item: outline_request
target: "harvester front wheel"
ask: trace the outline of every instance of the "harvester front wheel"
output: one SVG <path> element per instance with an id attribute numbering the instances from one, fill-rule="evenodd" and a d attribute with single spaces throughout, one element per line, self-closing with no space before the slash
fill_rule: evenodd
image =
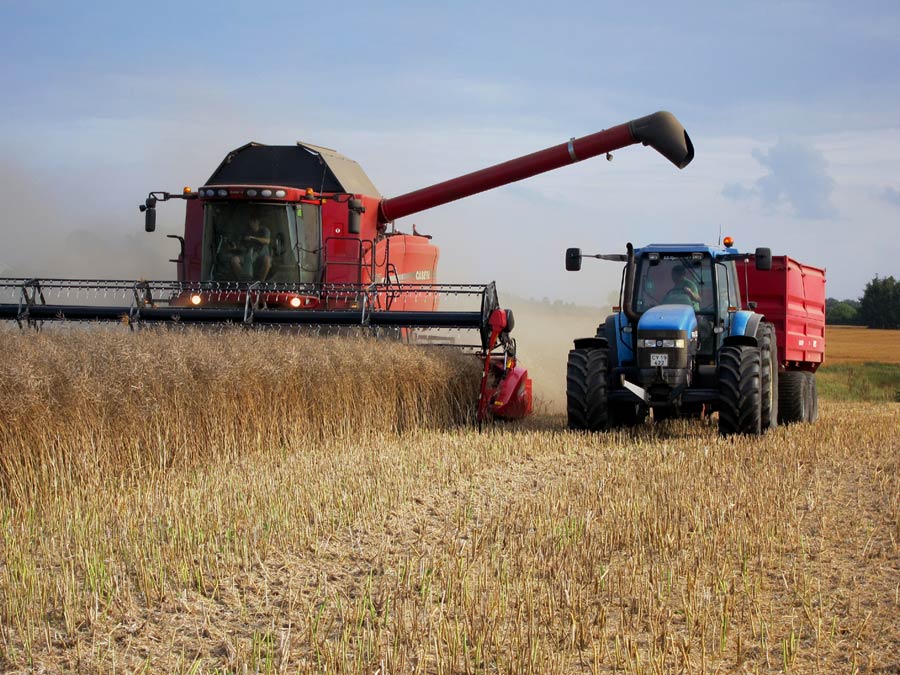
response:
<path id="1" fill-rule="evenodd" d="M 777 425 L 778 419 L 778 362 L 777 347 L 774 328 L 770 323 L 762 323 L 759 344 L 761 360 L 761 424 L 763 433 Z"/>
<path id="2" fill-rule="evenodd" d="M 609 424 L 609 412 L 607 398 L 607 379 L 608 355 L 606 349 L 574 349 L 569 352 L 567 368 L 567 405 L 568 425 L 570 429 L 597 431 L 605 430 Z"/>
<path id="3" fill-rule="evenodd" d="M 743 345 L 726 345 L 720 350 L 718 371 L 719 391 L 719 433 L 726 436 L 734 434 L 761 435 L 762 431 L 761 382 L 761 353 L 758 347 Z"/>
<path id="4" fill-rule="evenodd" d="M 786 371 L 779 376 L 779 398 L 778 419 L 780 424 L 787 424 L 798 423 L 807 421 L 809 413 L 809 401 L 807 393 L 808 388 L 806 374 L 802 371 Z"/>

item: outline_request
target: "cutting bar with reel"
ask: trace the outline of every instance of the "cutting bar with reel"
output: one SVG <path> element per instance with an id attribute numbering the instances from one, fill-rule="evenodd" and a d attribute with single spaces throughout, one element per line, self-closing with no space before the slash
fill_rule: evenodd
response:
<path id="1" fill-rule="evenodd" d="M 44 322 L 116 322 L 135 328 L 150 324 L 260 327 L 296 327 L 349 328 L 380 337 L 391 336 L 404 342 L 470 348 L 484 361 L 478 415 L 481 420 L 489 415 L 519 417 L 531 410 L 531 382 L 525 370 L 516 365 L 514 340 L 509 336 L 514 324 L 511 311 L 500 308 L 495 284 L 302 284 L 266 282 L 201 282 L 0 278 L 0 319 L 16 321 L 20 327 L 40 328 Z M 417 338 L 427 329 L 478 331 L 477 345 Z M 439 298 L 456 298 L 471 309 L 449 310 L 438 309 Z"/>

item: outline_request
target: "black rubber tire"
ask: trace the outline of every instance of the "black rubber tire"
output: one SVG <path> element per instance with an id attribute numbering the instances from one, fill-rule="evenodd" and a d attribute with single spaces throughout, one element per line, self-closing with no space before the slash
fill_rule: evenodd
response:
<path id="1" fill-rule="evenodd" d="M 763 434 L 769 429 L 777 426 L 778 420 L 778 360 L 776 338 L 774 326 L 768 323 L 762 323 L 759 329 L 759 346 L 761 357 L 761 422 Z"/>
<path id="2" fill-rule="evenodd" d="M 818 408 L 817 389 L 815 373 L 811 372 L 805 371 L 806 385 L 805 389 L 806 397 L 806 422 L 812 423 L 818 420 Z"/>
<path id="3" fill-rule="evenodd" d="M 808 418 L 808 409 L 807 382 L 806 373 L 802 371 L 786 371 L 779 376 L 779 399 L 778 418 L 779 424 L 790 424 L 806 422 Z"/>
<path id="4" fill-rule="evenodd" d="M 726 436 L 735 434 L 762 435 L 761 416 L 761 376 L 760 351 L 758 347 L 743 345 L 728 345 L 721 348 L 719 355 L 718 377 L 719 385 L 719 434 Z"/>
<path id="5" fill-rule="evenodd" d="M 606 349 L 574 349 L 569 352 L 567 368 L 567 407 L 568 425 L 570 429 L 594 431 L 601 431 L 609 428 L 609 413 L 607 397 L 608 354 Z"/>

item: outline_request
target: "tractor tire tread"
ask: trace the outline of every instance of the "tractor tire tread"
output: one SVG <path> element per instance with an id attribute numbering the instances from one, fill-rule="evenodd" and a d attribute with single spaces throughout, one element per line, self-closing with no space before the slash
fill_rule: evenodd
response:
<path id="1" fill-rule="evenodd" d="M 720 350 L 718 375 L 719 385 L 719 433 L 726 436 L 736 434 L 761 435 L 761 377 L 760 352 L 759 348 L 745 345 L 727 345 Z"/>
<path id="2" fill-rule="evenodd" d="M 574 349 L 569 352 L 567 367 L 567 415 L 569 428 L 578 430 L 599 431 L 607 429 L 609 425 L 609 412 L 607 398 L 607 378 L 608 356 L 606 349 Z"/>

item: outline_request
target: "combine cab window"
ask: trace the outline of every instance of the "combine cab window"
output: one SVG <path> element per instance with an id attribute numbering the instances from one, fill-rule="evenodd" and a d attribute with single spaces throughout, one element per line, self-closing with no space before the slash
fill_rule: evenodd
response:
<path id="1" fill-rule="evenodd" d="M 204 228 L 203 279 L 214 281 L 263 281 L 292 283 L 317 281 L 319 272 L 319 219 L 317 206 L 225 201 L 207 203 L 205 207 Z"/>

